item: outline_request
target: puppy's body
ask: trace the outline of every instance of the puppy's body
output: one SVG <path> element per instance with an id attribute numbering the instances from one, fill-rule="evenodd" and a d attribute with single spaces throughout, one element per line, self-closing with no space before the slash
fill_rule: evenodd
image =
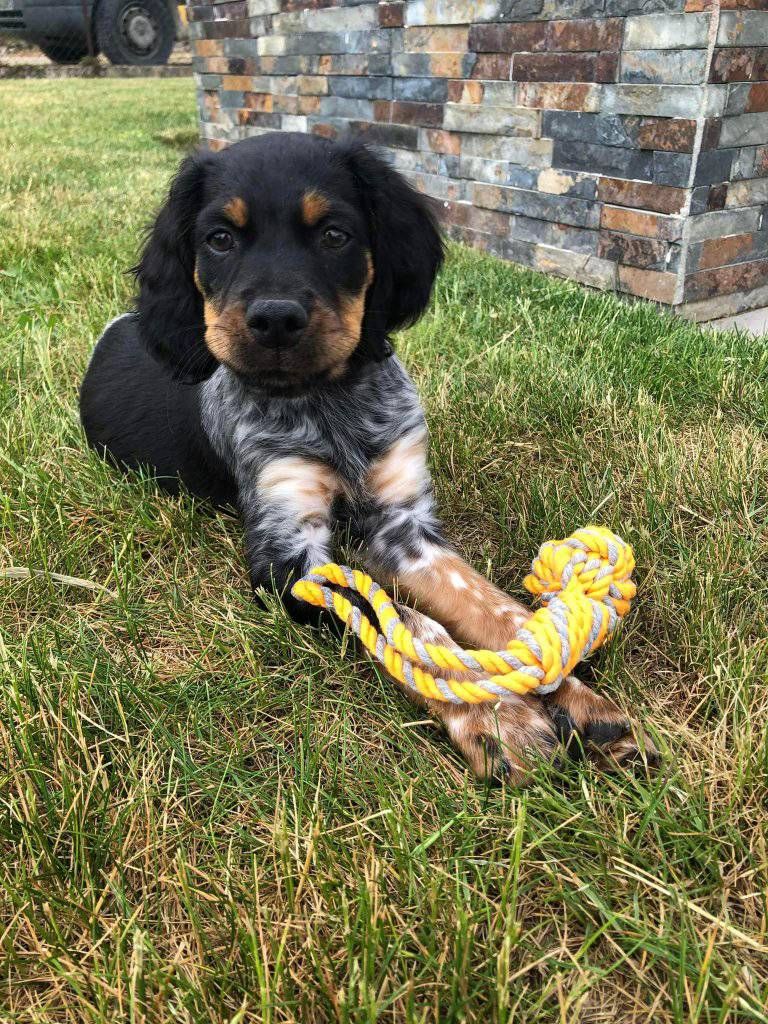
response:
<path id="1" fill-rule="evenodd" d="M 220 505 L 236 504 L 237 492 L 232 473 L 210 444 L 201 416 L 201 385 L 182 384 L 174 379 L 168 369 L 150 355 L 140 337 L 136 313 L 126 313 L 108 325 L 94 350 L 81 390 L 80 401 L 81 419 L 90 443 L 120 464 L 134 469 L 151 468 L 165 489 L 177 494 L 180 481 L 194 494 Z"/>
<path id="2" fill-rule="evenodd" d="M 319 613 L 289 596 L 289 583 L 317 564 L 332 560 L 332 526 L 341 513 L 362 542 L 370 571 L 396 582 L 431 619 L 411 611 L 412 628 L 426 638 L 445 627 L 457 641 L 498 650 L 503 647 L 530 613 L 473 570 L 447 544 L 436 516 L 428 467 L 426 424 L 414 387 L 389 345 L 388 332 L 416 321 L 425 308 L 442 256 L 442 244 L 425 200 L 367 149 L 300 135 L 264 135 L 219 153 L 191 157 L 182 165 L 136 269 L 140 288 L 137 309 L 109 325 L 96 347 L 81 390 L 81 415 L 91 445 L 127 467 L 150 466 L 166 488 L 177 491 L 180 480 L 195 494 L 219 504 L 237 504 L 243 519 L 250 576 L 254 589 L 276 586 L 292 616 L 307 622 Z M 453 707 L 427 702 L 477 772 L 522 778 L 533 751 L 551 757 L 558 731 L 586 736 L 595 724 L 604 749 L 621 740 L 622 757 L 637 751 L 620 710 L 582 685 L 568 681 L 547 700 L 551 719 L 536 698 L 511 699 L 501 709 Z"/>

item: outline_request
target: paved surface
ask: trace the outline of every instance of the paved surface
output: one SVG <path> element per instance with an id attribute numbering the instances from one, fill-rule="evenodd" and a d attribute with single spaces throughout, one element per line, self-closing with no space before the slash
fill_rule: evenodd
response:
<path id="1" fill-rule="evenodd" d="M 721 330 L 738 329 L 752 334 L 756 337 L 768 336 L 768 306 L 745 312 L 740 314 L 712 321 L 706 324 L 707 327 Z"/>
<path id="2" fill-rule="evenodd" d="M 59 65 L 54 63 L 37 48 L 23 41 L 0 37 L 0 77 L 81 77 L 85 74 L 92 74 L 94 69 L 81 65 Z M 154 77 L 161 77 L 156 68 L 183 68 L 183 71 L 176 70 L 170 72 L 171 77 L 185 72 L 191 74 L 191 50 L 188 42 L 180 41 L 175 46 L 169 58 L 167 65 L 135 68 L 134 72 L 143 71 Z M 98 55 L 99 70 L 108 69 L 112 67 L 103 55 Z"/>

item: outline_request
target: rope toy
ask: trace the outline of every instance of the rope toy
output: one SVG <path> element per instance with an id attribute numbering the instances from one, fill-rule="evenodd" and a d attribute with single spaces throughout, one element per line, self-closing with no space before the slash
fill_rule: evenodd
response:
<path id="1" fill-rule="evenodd" d="M 542 603 L 502 651 L 470 650 L 421 642 L 404 624 L 389 594 L 363 572 L 333 563 L 316 568 L 292 586 L 293 597 L 333 611 L 393 677 L 424 697 L 445 702 L 474 703 L 499 700 L 512 694 L 545 694 L 554 691 L 575 666 L 602 645 L 628 611 L 637 589 L 631 578 L 635 563 L 631 547 L 605 527 L 587 526 L 561 541 L 544 542 L 523 585 Z M 372 608 L 378 621 L 378 629 L 342 592 L 331 590 L 325 583 L 360 594 Z M 440 676 L 446 669 L 460 677 L 447 679 Z M 461 678 L 481 673 L 482 678 Z"/>

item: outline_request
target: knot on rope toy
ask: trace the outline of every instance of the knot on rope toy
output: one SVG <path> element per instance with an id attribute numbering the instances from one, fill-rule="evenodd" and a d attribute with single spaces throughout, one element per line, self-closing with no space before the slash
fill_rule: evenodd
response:
<path id="1" fill-rule="evenodd" d="M 496 701 L 512 694 L 545 694 L 554 691 L 577 665 L 603 644 L 629 609 L 637 589 L 631 578 L 635 563 L 631 547 L 605 527 L 587 526 L 564 540 L 546 542 L 541 548 L 523 585 L 543 603 L 520 628 L 503 651 L 471 650 L 422 642 L 404 625 L 389 594 L 365 573 L 334 563 L 318 567 L 293 585 L 292 593 L 295 598 L 333 611 L 395 679 L 429 699 L 458 703 Z M 378 625 L 374 625 L 345 595 L 343 591 L 359 593 L 373 609 Z M 441 676 L 448 669 L 451 679 Z"/>

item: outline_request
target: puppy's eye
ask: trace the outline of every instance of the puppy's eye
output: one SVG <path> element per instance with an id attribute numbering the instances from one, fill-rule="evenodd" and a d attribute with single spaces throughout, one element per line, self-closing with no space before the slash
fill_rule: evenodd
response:
<path id="1" fill-rule="evenodd" d="M 231 233 L 221 228 L 210 233 L 206 240 L 209 247 L 218 253 L 225 253 L 231 250 L 234 244 L 234 240 Z"/>
<path id="2" fill-rule="evenodd" d="M 321 237 L 321 242 L 325 247 L 338 249 L 345 245 L 349 241 L 350 235 L 343 230 L 333 227 L 329 227 L 324 230 Z"/>

